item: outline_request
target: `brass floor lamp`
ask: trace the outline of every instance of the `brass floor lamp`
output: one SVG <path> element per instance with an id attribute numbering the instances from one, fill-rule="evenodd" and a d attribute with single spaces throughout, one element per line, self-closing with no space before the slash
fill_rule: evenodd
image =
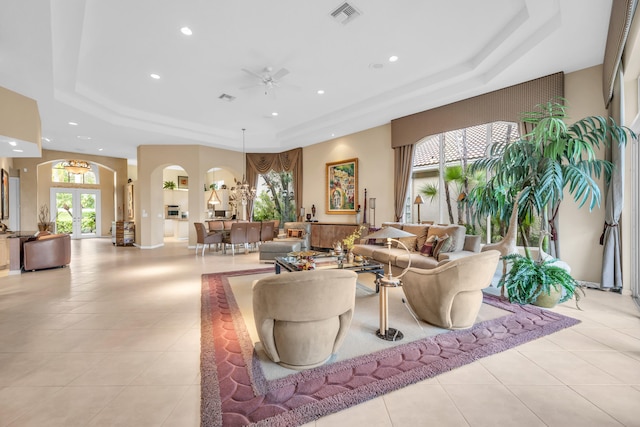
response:
<path id="1" fill-rule="evenodd" d="M 380 327 L 376 334 L 379 338 L 390 341 L 395 341 L 403 339 L 403 333 L 397 329 L 389 327 L 388 314 L 388 301 L 387 288 L 393 287 L 397 287 L 401 285 L 401 278 L 411 266 L 411 259 L 406 267 L 399 276 L 393 276 L 391 262 L 389 257 L 388 273 L 376 279 L 379 286 L 380 302 Z M 383 227 L 382 229 L 366 236 L 367 239 L 386 239 L 386 244 L 389 252 L 391 249 L 392 242 L 396 242 L 405 249 L 408 253 L 410 252 L 404 243 L 397 239 L 404 237 L 412 237 L 416 235 L 399 229 L 394 227 Z"/>

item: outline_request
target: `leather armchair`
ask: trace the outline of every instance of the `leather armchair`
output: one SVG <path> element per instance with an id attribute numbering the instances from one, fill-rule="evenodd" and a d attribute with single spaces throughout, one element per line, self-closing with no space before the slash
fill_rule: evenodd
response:
<path id="1" fill-rule="evenodd" d="M 67 266 L 70 262 L 70 236 L 67 234 L 48 234 L 44 235 L 40 235 L 34 240 L 24 242 L 23 247 L 23 266 L 24 270 L 35 270 Z"/>
<path id="2" fill-rule="evenodd" d="M 255 282 L 253 289 L 253 309 L 257 332 L 265 352 L 271 360 L 285 367 L 298 370 L 311 368 L 324 364 L 332 355 L 336 353 L 344 341 L 352 319 L 354 310 L 357 274 L 353 271 L 334 269 L 295 272 L 269 276 Z"/>
<path id="3" fill-rule="evenodd" d="M 471 255 L 450 261 L 432 269 L 426 269 L 410 268 L 402 279 L 402 287 L 409 305 L 419 318 L 430 324 L 449 329 L 462 329 L 471 327 L 475 322 L 483 300 L 482 290 L 490 285 L 500 258 L 500 252 L 492 250 Z"/>

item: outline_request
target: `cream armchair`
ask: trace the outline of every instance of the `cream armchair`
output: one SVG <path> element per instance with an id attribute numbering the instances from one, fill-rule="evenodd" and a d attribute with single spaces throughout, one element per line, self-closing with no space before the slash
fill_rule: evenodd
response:
<path id="1" fill-rule="evenodd" d="M 471 327 L 475 322 L 483 300 L 482 290 L 490 285 L 500 258 L 500 253 L 494 250 L 479 253 L 450 261 L 433 269 L 424 269 L 410 268 L 402 279 L 404 292 L 408 303 L 419 318 L 430 324 L 449 329 L 462 329 Z"/>
<path id="2" fill-rule="evenodd" d="M 253 311 L 258 335 L 265 351 L 270 359 L 287 368 L 299 370 L 312 368 L 324 364 L 342 345 L 350 325 L 354 311 L 357 273 L 351 271 L 334 269 L 294 272 L 285 274 L 268 276 L 255 282 L 253 289 Z"/>

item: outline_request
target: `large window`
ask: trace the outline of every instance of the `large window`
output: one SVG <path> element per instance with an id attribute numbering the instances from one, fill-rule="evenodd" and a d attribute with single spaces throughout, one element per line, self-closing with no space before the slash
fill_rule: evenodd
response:
<path id="1" fill-rule="evenodd" d="M 486 229 L 486 224 L 474 224 L 471 213 L 465 202 L 465 197 L 474 186 L 484 182 L 486 177 L 482 174 L 471 175 L 468 171 L 469 164 L 487 155 L 491 144 L 497 142 L 514 141 L 520 138 L 517 124 L 509 122 L 495 122 L 452 131 L 426 137 L 416 145 L 412 175 L 412 187 L 406 211 L 414 213 L 416 209 L 413 205 L 417 195 L 421 195 L 425 203 L 421 205 L 420 220 L 441 223 L 463 224 L 467 226 L 469 232 L 484 233 Z M 417 222 L 418 218 L 407 217 L 407 222 Z"/>
<path id="2" fill-rule="evenodd" d="M 297 220 L 297 209 L 296 207 L 293 180 L 293 174 L 290 172 L 278 172 L 270 171 L 269 173 L 260 175 L 256 198 L 254 201 L 253 216 L 253 220 L 259 220 L 280 219 L 281 223 Z"/>

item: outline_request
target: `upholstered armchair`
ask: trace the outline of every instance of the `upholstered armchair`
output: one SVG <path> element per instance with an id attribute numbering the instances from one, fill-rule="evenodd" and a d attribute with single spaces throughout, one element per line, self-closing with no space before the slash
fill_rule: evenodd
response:
<path id="1" fill-rule="evenodd" d="M 223 237 L 222 233 L 218 232 L 207 232 L 205 225 L 202 223 L 194 222 L 194 227 L 195 225 L 197 239 L 195 251 L 197 256 L 198 250 L 200 245 L 202 245 L 202 254 L 204 257 L 204 252 L 205 246 L 209 246 L 210 249 L 211 244 L 215 244 L 217 247 L 223 241 L 222 237 Z"/>
<path id="2" fill-rule="evenodd" d="M 424 269 L 410 268 L 402 279 L 402 287 L 409 305 L 418 317 L 428 323 L 448 329 L 463 329 L 471 327 L 475 322 L 483 300 L 482 290 L 490 285 L 500 258 L 500 251 L 490 250 L 450 261 L 433 269 Z"/>
<path id="3" fill-rule="evenodd" d="M 347 270 L 332 269 L 295 272 L 269 276 L 255 282 L 253 289 L 253 311 L 258 335 L 265 352 L 270 359 L 287 368 L 299 370 L 312 368 L 324 364 L 337 352 L 344 340 L 350 325 L 354 311 L 357 273 Z"/>

